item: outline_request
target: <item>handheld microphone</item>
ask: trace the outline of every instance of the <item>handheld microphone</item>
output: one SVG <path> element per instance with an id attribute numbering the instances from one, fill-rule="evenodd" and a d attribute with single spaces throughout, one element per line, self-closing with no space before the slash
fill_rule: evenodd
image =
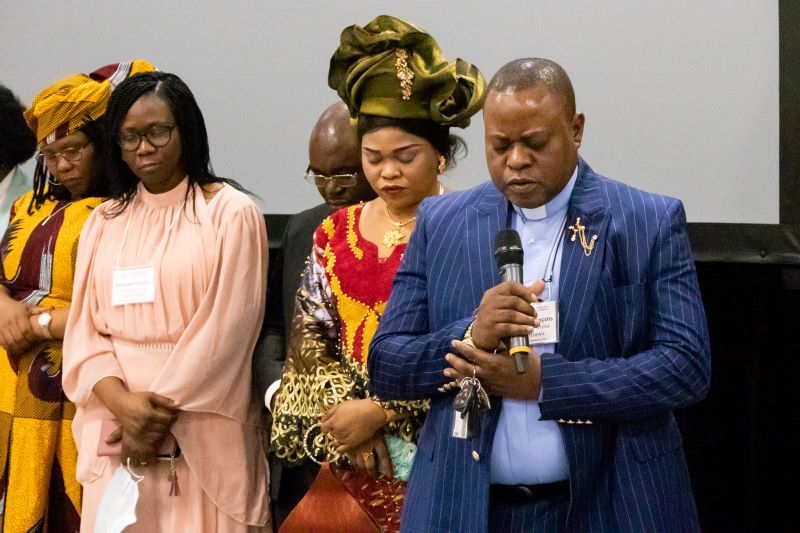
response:
<path id="1" fill-rule="evenodd" d="M 522 283 L 523 251 L 520 237 L 517 231 L 513 229 L 504 229 L 497 233 L 495 241 L 495 256 L 502 280 L 507 281 Z M 517 373 L 523 373 L 526 369 L 529 356 L 531 352 L 527 336 L 515 336 L 507 339 L 509 355 L 514 356 Z"/>

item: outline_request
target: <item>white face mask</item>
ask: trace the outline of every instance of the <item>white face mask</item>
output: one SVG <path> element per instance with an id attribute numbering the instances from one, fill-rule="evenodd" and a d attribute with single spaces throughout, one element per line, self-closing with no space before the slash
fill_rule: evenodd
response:
<path id="1" fill-rule="evenodd" d="M 125 527 L 136 522 L 136 506 L 139 496 L 138 484 L 144 477 L 136 474 L 128 467 L 120 465 L 109 482 L 101 498 L 95 522 L 94 533 L 120 533 Z"/>

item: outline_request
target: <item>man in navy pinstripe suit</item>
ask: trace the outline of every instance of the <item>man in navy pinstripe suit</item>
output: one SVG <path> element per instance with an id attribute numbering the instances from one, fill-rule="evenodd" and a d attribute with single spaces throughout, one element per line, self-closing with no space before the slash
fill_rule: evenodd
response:
<path id="1" fill-rule="evenodd" d="M 371 345 L 368 366 L 374 393 L 385 400 L 431 398 L 431 410 L 419 438 L 416 460 L 407 489 L 403 518 L 404 531 L 697 531 L 699 526 L 687 468 L 673 410 L 701 400 L 707 392 L 711 375 L 707 328 L 687 236 L 684 209 L 678 200 L 638 190 L 596 174 L 578 155 L 585 117 L 576 111 L 572 85 L 562 67 L 546 59 L 522 59 L 507 64 L 491 79 L 484 109 L 487 161 L 492 181 L 472 189 L 426 200 L 420 207 L 417 224 L 394 282 L 392 295 Z M 453 381 L 475 374 L 492 397 L 492 408 L 481 415 L 482 430 L 475 438 L 454 438 Z M 508 226 L 520 232 L 524 250 L 523 283 L 501 283 L 493 255 L 495 234 Z M 549 319 L 558 323 L 558 336 L 534 345 L 527 372 L 519 374 L 503 350 L 503 338 L 533 333 Z M 530 305 L 540 300 L 552 302 L 557 315 L 537 314 Z"/>

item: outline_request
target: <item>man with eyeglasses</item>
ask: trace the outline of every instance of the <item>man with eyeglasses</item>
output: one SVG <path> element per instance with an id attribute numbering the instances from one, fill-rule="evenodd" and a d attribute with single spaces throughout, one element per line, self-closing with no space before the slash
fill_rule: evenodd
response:
<path id="1" fill-rule="evenodd" d="M 326 202 L 291 216 L 283 236 L 282 247 L 270 270 L 266 313 L 260 339 L 255 349 L 253 364 L 254 385 L 259 396 L 265 397 L 266 405 L 271 408 L 271 401 L 278 387 L 282 373 L 286 342 L 289 336 L 294 300 L 306 259 L 311 250 L 314 231 L 324 219 L 337 209 L 375 198 L 376 194 L 371 188 L 362 172 L 360 145 L 355 130 L 350 124 L 348 111 L 345 103 L 337 102 L 324 111 L 313 128 L 309 143 L 309 164 L 303 177 L 316 188 Z M 316 476 L 318 467 L 310 461 L 293 468 L 284 467 L 277 461 L 272 461 L 270 466 L 271 474 L 271 497 L 273 504 L 273 526 L 276 530 L 288 514 L 302 497 Z"/>

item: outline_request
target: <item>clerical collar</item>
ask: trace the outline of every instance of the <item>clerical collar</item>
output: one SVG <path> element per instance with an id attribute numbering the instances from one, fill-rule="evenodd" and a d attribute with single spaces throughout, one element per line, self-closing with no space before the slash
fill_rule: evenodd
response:
<path id="1" fill-rule="evenodd" d="M 577 165 L 564 189 L 544 205 L 534 208 L 525 208 L 512 204 L 517 215 L 521 217 L 522 221 L 529 221 L 545 219 L 563 212 L 566 208 L 568 204 L 577 178 L 578 167 Z"/>

